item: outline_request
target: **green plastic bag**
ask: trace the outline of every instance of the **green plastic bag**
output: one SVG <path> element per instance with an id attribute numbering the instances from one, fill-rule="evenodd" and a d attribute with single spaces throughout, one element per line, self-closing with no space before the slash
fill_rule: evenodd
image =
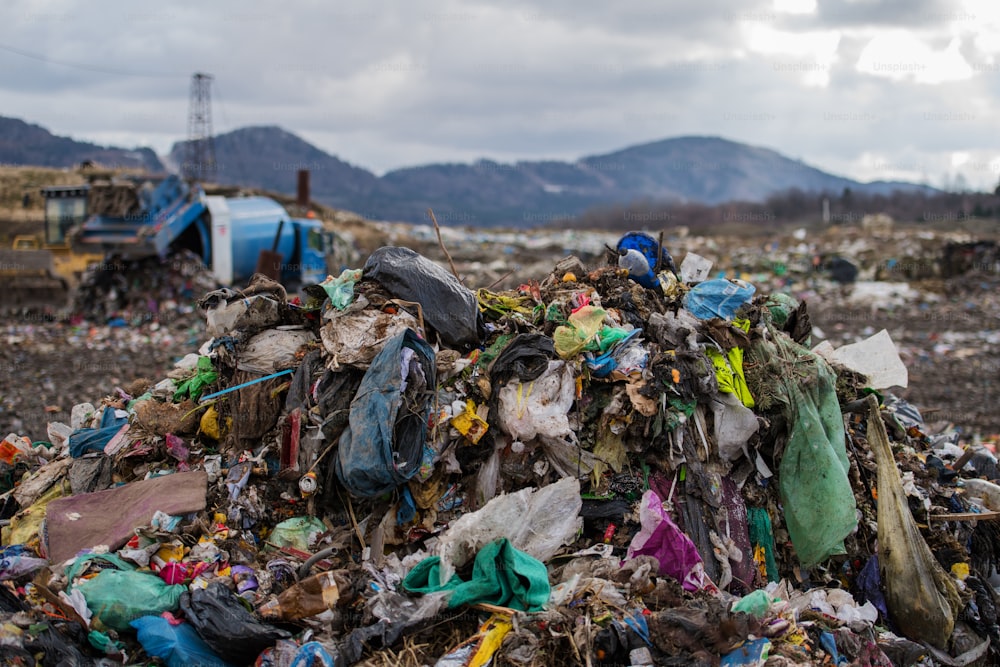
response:
<path id="1" fill-rule="evenodd" d="M 211 358 L 202 355 L 198 360 L 196 368 L 195 375 L 183 382 L 178 388 L 173 396 L 173 402 L 180 402 L 187 396 L 196 401 L 201 395 L 205 388 L 218 380 L 218 373 L 214 368 Z"/>
<path id="2" fill-rule="evenodd" d="M 330 300 L 332 306 L 339 310 L 343 310 L 354 301 L 354 288 L 356 283 L 361 279 L 362 273 L 362 269 L 345 269 L 337 278 L 329 277 L 319 284 L 326 293 Z"/>
<path id="3" fill-rule="evenodd" d="M 304 551 L 310 551 L 311 543 L 315 541 L 316 536 L 327 531 L 325 524 L 318 517 L 300 516 L 283 521 L 274 527 L 268 541 L 280 547 L 292 547 Z"/>
<path id="4" fill-rule="evenodd" d="M 835 390 L 836 374 L 825 361 L 767 323 L 768 336 L 759 338 L 751 345 L 748 356 L 754 377 L 749 383 L 759 405 L 772 405 L 782 412 L 789 426 L 788 441 L 779 463 L 779 487 L 786 526 L 800 561 L 804 567 L 811 567 L 833 555 L 845 553 L 843 540 L 855 530 L 857 524 L 855 499 L 848 476 L 849 466 L 846 452 L 844 423 Z M 762 392 L 768 396 L 760 401 Z"/>
<path id="5" fill-rule="evenodd" d="M 773 597 L 764 590 L 756 590 L 745 596 L 736 602 L 732 607 L 732 611 L 737 612 L 744 612 L 756 618 L 762 618 L 766 616 L 770 608 L 771 603 L 778 599 Z"/>
<path id="6" fill-rule="evenodd" d="M 130 629 L 129 622 L 144 616 L 156 616 L 166 611 L 174 611 L 178 608 L 181 595 L 188 589 L 184 584 L 168 585 L 158 576 L 148 572 L 109 570 L 102 571 L 93 578 L 80 582 L 76 587 L 82 594 L 95 618 L 107 627 L 122 631 Z"/>

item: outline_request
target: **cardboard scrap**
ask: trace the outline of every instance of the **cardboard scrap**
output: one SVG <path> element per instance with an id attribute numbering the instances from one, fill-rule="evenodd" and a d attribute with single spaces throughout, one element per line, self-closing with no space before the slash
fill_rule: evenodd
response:
<path id="1" fill-rule="evenodd" d="M 75 556 L 80 550 L 103 545 L 113 552 L 124 545 L 135 533 L 135 527 L 149 525 L 155 512 L 162 511 L 171 515 L 182 515 L 206 509 L 207 472 L 199 471 L 175 473 L 102 491 L 60 498 L 49 503 L 46 518 L 46 550 L 51 563 L 60 563 Z"/>

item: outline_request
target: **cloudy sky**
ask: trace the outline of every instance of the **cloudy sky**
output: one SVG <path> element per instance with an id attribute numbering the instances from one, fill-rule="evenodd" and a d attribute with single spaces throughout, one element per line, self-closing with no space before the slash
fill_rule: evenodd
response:
<path id="1" fill-rule="evenodd" d="M 993 188 L 1000 179 L 1000 138 L 992 111 L 1000 97 L 1000 4 L 995 0 L 730 0 L 605 2 L 588 0 L 372 1 L 351 3 L 334 0 L 119 2 L 108 0 L 5 0 L 0 11 L 0 113 L 38 123 L 60 135 L 127 146 L 147 145 L 162 153 L 185 134 L 191 73 L 212 73 L 213 124 L 217 134 L 248 125 L 277 124 L 351 163 L 377 171 L 434 161 L 573 159 L 677 135 L 715 135 L 770 148 L 833 172 L 865 180 L 900 178 L 933 184 Z"/>

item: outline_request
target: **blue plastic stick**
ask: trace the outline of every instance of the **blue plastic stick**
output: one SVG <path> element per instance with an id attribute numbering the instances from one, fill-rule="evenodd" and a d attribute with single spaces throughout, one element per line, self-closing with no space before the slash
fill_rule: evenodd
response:
<path id="1" fill-rule="evenodd" d="M 287 369 L 282 371 L 240 384 L 226 389 L 200 398 L 198 403 L 202 403 L 213 398 L 265 381 L 293 373 L 295 369 Z"/>

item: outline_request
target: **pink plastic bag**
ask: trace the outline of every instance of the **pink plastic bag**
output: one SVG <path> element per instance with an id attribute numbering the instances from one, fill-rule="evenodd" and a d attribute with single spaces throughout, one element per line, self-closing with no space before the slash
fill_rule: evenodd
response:
<path id="1" fill-rule="evenodd" d="M 702 560 L 693 542 L 673 521 L 663 507 L 661 500 L 654 490 L 647 490 L 643 495 L 640 506 L 640 530 L 633 538 L 628 550 L 626 559 L 632 559 L 641 555 L 650 555 L 655 557 L 660 565 L 658 574 L 671 576 L 680 582 L 685 590 L 693 591 L 715 587 L 704 573 Z"/>

